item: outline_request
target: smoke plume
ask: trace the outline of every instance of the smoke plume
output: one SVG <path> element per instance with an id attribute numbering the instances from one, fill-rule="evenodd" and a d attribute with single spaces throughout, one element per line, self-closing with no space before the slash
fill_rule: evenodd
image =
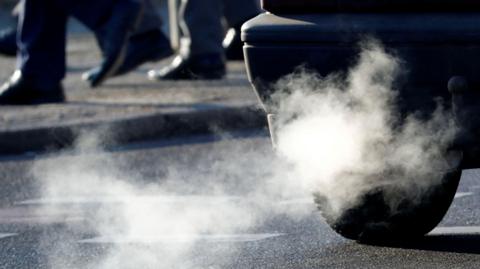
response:
<path id="1" fill-rule="evenodd" d="M 445 153 L 456 132 L 454 121 L 439 100 L 437 108 L 429 118 L 421 119 L 414 111 L 407 115 L 400 115 L 398 107 L 398 92 L 395 87 L 396 79 L 403 69 L 400 60 L 388 53 L 375 41 L 365 43 L 356 64 L 344 74 L 331 74 L 326 77 L 321 77 L 317 74 L 302 70 L 288 76 L 277 83 L 278 90 L 274 98 L 276 113 L 277 150 L 287 159 L 294 164 L 300 185 L 304 188 L 315 192 L 329 201 L 331 214 L 341 213 L 345 208 L 352 207 L 363 194 L 375 188 L 387 185 L 395 186 L 396 190 L 411 200 L 417 200 L 432 185 L 441 180 L 441 173 L 451 168 L 451 164 L 445 157 Z M 394 197 L 385 197 L 393 211 L 398 204 Z"/>
<path id="2" fill-rule="evenodd" d="M 278 156 L 253 144 L 248 147 L 244 144 L 225 150 L 213 148 L 208 156 L 198 156 L 193 165 L 182 163 L 182 156 L 165 157 L 154 162 L 164 173 L 146 176 L 103 150 L 102 143 L 109 136 L 90 134 L 81 135 L 75 149 L 46 160 L 39 160 L 33 170 L 41 186 L 41 197 L 53 201 L 61 197 L 96 200 L 97 206 L 87 214 L 88 225 L 100 240 L 120 235 L 122 240 L 140 242 L 144 244 L 114 244 L 105 256 L 86 266 L 92 268 L 199 268 L 194 251 L 196 244 L 206 236 L 219 236 L 223 234 L 246 233 L 257 227 L 270 216 L 281 213 L 293 219 L 300 219 L 313 209 L 303 204 L 288 210 L 275 207 L 282 201 L 316 193 L 327 198 L 336 214 L 355 203 L 362 194 L 375 187 L 393 183 L 414 199 L 439 178 L 434 176 L 438 170 L 447 169 L 449 165 L 443 158 L 444 151 L 454 134 L 453 122 L 441 105 L 429 120 L 421 120 L 414 114 L 399 118 L 395 80 L 402 67 L 398 59 L 384 51 L 377 43 L 364 44 L 356 65 L 342 74 L 331 74 L 325 77 L 305 70 L 289 75 L 277 83 L 277 93 L 273 98 L 276 113 L 275 132 Z M 68 262 L 52 254 L 52 268 L 63 268 Z M 220 250 L 225 258 L 234 256 L 236 248 L 231 247 Z M 175 238 L 176 244 L 163 244 L 161 238 Z M 54 205 L 40 209 L 46 211 L 56 210 Z M 391 201 L 391 207 L 395 208 L 395 201 Z M 181 201 L 173 200 L 180 195 Z"/>

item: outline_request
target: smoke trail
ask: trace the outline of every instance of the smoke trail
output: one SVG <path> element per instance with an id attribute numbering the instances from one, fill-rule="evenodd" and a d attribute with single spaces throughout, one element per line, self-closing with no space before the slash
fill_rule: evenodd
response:
<path id="1" fill-rule="evenodd" d="M 331 214 L 335 215 L 354 205 L 363 194 L 379 186 L 391 185 L 408 200 L 418 199 L 432 185 L 441 180 L 441 172 L 449 169 L 450 165 L 444 156 L 447 147 L 453 138 L 456 131 L 453 119 L 440 103 L 429 119 L 421 119 L 413 113 L 402 118 L 397 107 L 398 93 L 395 89 L 395 80 L 402 68 L 399 60 L 386 52 L 377 42 L 365 42 L 357 63 L 345 74 L 332 74 L 326 77 L 321 77 L 316 74 L 301 70 L 283 79 L 277 83 L 279 90 L 274 98 L 276 106 L 277 122 L 275 127 L 277 131 L 278 151 L 295 165 L 301 185 L 306 189 L 314 191 L 329 201 Z M 394 211 L 400 201 L 393 196 L 385 198 Z"/>
<path id="2" fill-rule="evenodd" d="M 249 233 L 253 227 L 262 222 L 264 217 L 271 213 L 269 192 L 259 190 L 268 186 L 267 180 L 258 183 L 259 179 L 271 179 L 270 165 L 272 163 L 269 145 L 264 152 L 253 144 L 244 143 L 227 149 L 220 147 L 212 149 L 208 156 L 200 158 L 192 163 L 184 163 L 175 156 L 165 158 L 153 163 L 165 172 L 158 178 L 147 178 L 138 171 L 132 170 L 131 163 L 124 163 L 103 150 L 103 141 L 108 135 L 91 133 L 82 135 L 77 142 L 73 151 L 68 151 L 46 160 L 38 161 L 32 171 L 40 182 L 42 197 L 54 202 L 65 198 L 72 201 L 86 201 L 93 204 L 86 209 L 84 204 L 67 204 L 71 211 L 85 211 L 87 222 L 82 229 L 92 230 L 96 238 L 110 246 L 107 254 L 85 267 L 102 269 L 113 268 L 198 268 L 196 252 L 198 245 L 206 239 L 221 240 L 223 235 Z M 67 260 L 80 251 L 74 247 L 62 245 L 50 255 L 51 268 L 62 268 L 74 262 L 75 258 Z M 226 244 L 224 248 L 202 249 L 200 257 L 209 254 L 214 254 L 227 260 L 237 251 L 236 246 Z M 44 214 L 48 214 L 66 205 L 60 203 L 47 205 L 39 210 Z"/>
<path id="3" fill-rule="evenodd" d="M 78 140 L 75 150 L 46 161 L 38 161 L 33 170 L 41 185 L 41 196 L 47 199 L 62 197 L 90 197 L 116 201 L 115 206 L 101 202 L 88 216 L 88 225 L 101 239 L 121 235 L 123 239 L 143 242 L 147 244 L 120 244 L 113 246 L 103 258 L 87 266 L 93 268 L 198 268 L 194 249 L 203 236 L 245 232 L 257 227 L 271 215 L 282 214 L 293 219 L 300 219 L 311 211 L 303 205 L 287 209 L 274 208 L 274 204 L 280 200 L 316 193 L 329 200 L 332 214 L 338 214 L 344 209 L 356 203 L 363 194 L 376 187 L 389 184 L 396 186 L 414 200 L 439 179 L 435 172 L 449 167 L 443 156 L 444 151 L 454 134 L 453 121 L 440 105 L 429 120 L 421 120 L 413 114 L 401 120 L 396 106 L 397 93 L 394 89 L 395 79 L 401 69 L 398 59 L 387 53 L 377 44 L 367 43 L 358 58 L 358 63 L 344 74 L 334 74 L 324 77 L 305 71 L 297 72 L 279 81 L 277 85 L 278 90 L 274 98 L 277 116 L 276 129 L 278 157 L 253 145 L 241 145 L 227 150 L 213 149 L 209 156 L 200 156 L 194 165 L 185 166 L 178 157 L 166 158 L 154 163 L 166 171 L 149 182 L 142 174 L 103 151 L 101 142 L 109 137 L 104 135 L 85 134 Z M 230 247 L 223 249 L 215 248 L 207 251 L 221 252 L 225 259 L 235 256 L 236 248 Z M 68 263 L 52 253 L 51 268 L 63 268 Z M 181 244 L 168 244 L 156 243 L 155 239 L 169 237 L 180 239 Z M 388 199 L 393 210 L 398 203 L 393 196 Z M 168 199 L 183 194 L 183 201 L 172 201 Z M 49 207 L 41 209 L 46 212 L 56 209 Z M 75 249 L 69 249 L 70 255 L 74 257 Z"/>

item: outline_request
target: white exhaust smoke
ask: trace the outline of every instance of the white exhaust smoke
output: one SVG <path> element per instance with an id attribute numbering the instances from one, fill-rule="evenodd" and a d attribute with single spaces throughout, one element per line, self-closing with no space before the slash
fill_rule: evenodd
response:
<path id="1" fill-rule="evenodd" d="M 338 213 L 356 203 L 358 198 L 370 190 L 383 185 L 395 185 L 413 201 L 432 185 L 442 179 L 438 172 L 448 170 L 452 166 L 445 158 L 446 149 L 456 133 L 456 128 L 452 117 L 439 102 L 436 110 L 428 120 L 418 118 L 415 114 L 411 114 L 402 119 L 397 108 L 398 94 L 394 87 L 396 78 L 402 67 L 398 59 L 384 51 L 380 44 L 370 41 L 364 45 L 357 64 L 344 75 L 332 74 L 326 77 L 320 77 L 316 74 L 304 70 L 288 76 L 277 83 L 279 90 L 274 99 L 277 106 L 277 143 L 278 151 L 295 165 L 300 182 L 305 189 L 317 192 L 329 201 L 333 214 Z M 394 210 L 398 201 L 386 198 Z"/>
<path id="2" fill-rule="evenodd" d="M 392 88 L 400 67 L 398 60 L 384 51 L 379 45 L 368 43 L 360 54 L 357 65 L 350 69 L 346 75 L 335 74 L 325 77 L 306 72 L 294 73 L 278 82 L 279 92 L 274 98 L 277 105 L 277 131 L 279 158 L 267 151 L 260 150 L 255 145 L 235 147 L 206 156 L 199 156 L 193 167 L 181 163 L 182 156 L 162 159 L 155 164 L 167 171 L 154 180 L 146 180 L 142 174 L 103 151 L 97 135 L 85 135 L 80 138 L 74 151 L 48 160 L 39 160 L 33 170 L 40 183 L 42 197 L 48 200 L 60 197 L 85 197 L 110 199 L 119 202 L 114 206 L 101 203 L 99 207 L 88 215 L 89 224 L 101 241 L 121 234 L 121 240 L 145 243 L 141 244 L 115 244 L 101 260 L 93 262 L 86 267 L 103 269 L 112 268 L 199 268 L 193 250 L 197 243 L 207 236 L 250 232 L 272 214 L 282 213 L 294 220 L 311 213 L 312 208 L 301 204 L 292 211 L 275 207 L 280 200 L 289 199 L 316 192 L 328 198 L 335 213 L 355 203 L 362 194 L 375 187 L 384 184 L 397 184 L 407 189 L 412 199 L 439 178 L 427 177 L 436 170 L 449 167 L 441 155 L 454 134 L 453 122 L 440 105 L 431 119 L 423 122 L 412 115 L 400 125 L 395 105 L 396 93 Z M 401 176 L 381 180 L 370 176 L 392 170 L 402 170 Z M 51 268 L 63 268 L 69 263 L 56 255 L 51 255 Z M 154 238 L 179 237 L 182 244 L 159 244 Z M 224 249 L 211 249 L 222 252 L 224 259 L 234 256 L 236 248 L 231 247 Z M 177 197 L 183 194 L 184 200 L 169 201 L 169 197 Z M 56 209 L 54 205 L 41 209 L 46 212 Z"/>

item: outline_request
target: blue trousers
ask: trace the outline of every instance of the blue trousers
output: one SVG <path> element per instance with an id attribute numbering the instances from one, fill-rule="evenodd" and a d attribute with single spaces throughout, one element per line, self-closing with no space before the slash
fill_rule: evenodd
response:
<path id="1" fill-rule="evenodd" d="M 224 50 L 222 44 L 224 36 L 224 28 L 222 22 L 223 18 L 229 27 L 235 27 L 242 23 L 246 20 L 259 14 L 260 10 L 257 0 L 182 0 L 181 12 L 180 17 L 182 18 L 181 27 L 183 34 L 185 38 L 182 45 L 182 50 L 189 51 L 191 55 L 200 54 L 205 54 L 210 53 L 221 54 Z"/>
<path id="2" fill-rule="evenodd" d="M 69 16 L 73 16 L 95 32 L 110 16 L 116 0 L 22 0 L 23 8 L 20 13 L 19 36 L 18 34 L 19 55 L 17 58 L 17 68 L 26 76 L 37 84 L 47 87 L 51 85 L 56 85 L 64 78 L 66 70 L 66 30 L 67 20 Z"/>
<path id="3" fill-rule="evenodd" d="M 39 83 L 46 86 L 57 83 L 64 78 L 66 70 L 65 48 L 66 42 L 66 24 L 68 16 L 74 16 L 85 24 L 94 31 L 111 12 L 110 12 L 115 0 L 29 0 L 21 0 L 18 10 L 20 13 L 20 32 L 18 41 L 20 53 L 17 66 L 24 74 L 34 79 Z M 140 34 L 154 30 L 159 30 L 162 25 L 162 21 L 154 5 L 151 0 L 143 0 L 145 5 L 145 11 L 139 26 L 135 34 Z M 101 33 L 96 32 L 97 38 L 101 39 Z"/>

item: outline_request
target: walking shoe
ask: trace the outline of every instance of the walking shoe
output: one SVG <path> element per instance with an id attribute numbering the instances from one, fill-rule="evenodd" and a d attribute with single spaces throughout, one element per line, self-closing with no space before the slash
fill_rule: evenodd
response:
<path id="1" fill-rule="evenodd" d="M 225 50 L 225 53 L 227 60 L 244 60 L 243 49 L 243 43 L 241 40 L 241 34 L 240 27 L 235 27 L 237 28 L 231 28 L 228 30 L 226 35 L 223 41 L 223 46 Z"/>
<path id="2" fill-rule="evenodd" d="M 57 103 L 64 102 L 65 98 L 63 88 L 60 82 L 52 87 L 41 87 L 32 80 L 22 75 L 21 71 L 17 70 L 3 86 L 0 87 L 0 105 L 35 105 L 49 103 Z"/>
<path id="3" fill-rule="evenodd" d="M 142 34 L 134 35 L 128 41 L 127 51 L 124 62 L 112 76 L 122 75 L 135 69 L 139 66 L 147 62 L 158 61 L 172 55 L 173 51 L 169 41 L 160 29 L 154 30 Z M 86 81 L 91 81 L 97 76 L 101 69 L 100 65 L 99 67 L 95 67 L 86 72 L 82 75 L 82 79 Z"/>
<path id="4" fill-rule="evenodd" d="M 99 31 L 103 37 L 102 48 L 103 60 L 99 67 L 97 72 L 94 73 L 89 81 L 91 87 L 95 87 L 101 84 L 106 79 L 110 77 L 117 72 L 124 62 L 127 50 L 128 40 L 137 26 L 141 17 L 143 7 L 143 3 L 130 0 L 122 0 L 117 2 L 108 21 L 105 24 Z"/>
<path id="5" fill-rule="evenodd" d="M 194 80 L 198 79 L 209 80 L 220 79 L 224 77 L 226 73 L 225 60 L 222 54 L 204 54 L 200 55 L 196 55 L 187 57 L 179 55 L 175 57 L 170 65 L 159 70 L 152 70 L 147 74 L 151 80 Z"/>

